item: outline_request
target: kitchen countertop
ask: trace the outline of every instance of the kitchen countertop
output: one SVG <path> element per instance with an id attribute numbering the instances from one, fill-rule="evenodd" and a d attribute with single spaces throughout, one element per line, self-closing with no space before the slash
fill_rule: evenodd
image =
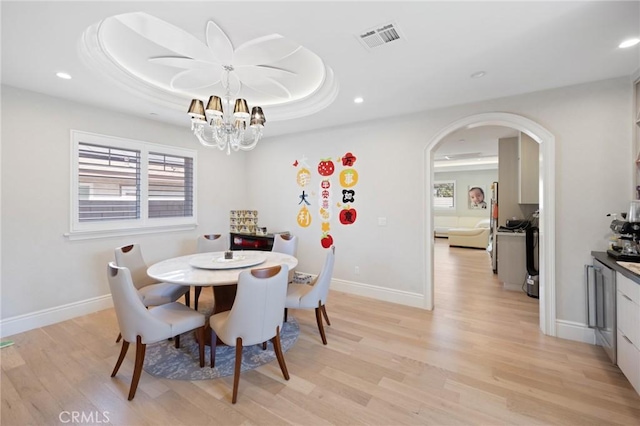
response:
<path id="1" fill-rule="evenodd" d="M 620 273 L 630 279 L 637 284 L 640 285 L 640 275 L 634 273 L 628 269 L 618 264 L 615 259 L 611 257 L 605 252 L 592 251 L 591 253 L 592 257 L 596 259 L 602 263 Z"/>
<path id="2" fill-rule="evenodd" d="M 521 237 L 525 237 L 527 233 L 523 232 L 519 232 L 501 231 L 497 231 L 496 234 L 500 236 L 508 236 Z"/>

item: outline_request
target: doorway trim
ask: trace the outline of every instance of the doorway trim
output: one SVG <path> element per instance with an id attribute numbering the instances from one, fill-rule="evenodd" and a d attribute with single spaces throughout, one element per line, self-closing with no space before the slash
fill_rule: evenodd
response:
<path id="1" fill-rule="evenodd" d="M 539 304 L 539 314 L 540 328 L 545 335 L 556 336 L 556 297 L 555 274 L 555 201 L 553 189 L 555 185 L 555 136 L 534 121 L 516 114 L 500 112 L 478 114 L 466 117 L 449 124 L 432 137 L 425 149 L 425 178 L 426 182 L 425 201 L 426 222 L 425 251 L 426 256 L 423 293 L 424 297 L 424 307 L 430 310 L 434 309 L 434 212 L 432 191 L 434 179 L 434 164 L 435 152 L 444 138 L 457 130 L 488 126 L 500 126 L 512 128 L 528 135 L 540 144 L 539 157 L 539 200 L 540 217 L 539 219 L 540 269 L 542 273 L 540 277 Z"/>

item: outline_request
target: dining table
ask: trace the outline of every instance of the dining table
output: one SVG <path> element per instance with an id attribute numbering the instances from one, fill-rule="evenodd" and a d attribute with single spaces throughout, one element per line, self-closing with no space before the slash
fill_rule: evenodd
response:
<path id="1" fill-rule="evenodd" d="M 279 265 L 287 265 L 290 271 L 298 265 L 297 257 L 278 252 L 251 250 L 231 251 L 233 258 L 225 259 L 225 252 L 213 252 L 193 254 L 167 259 L 151 265 L 147 270 L 148 276 L 159 282 L 165 282 L 187 286 L 213 287 L 214 301 L 213 314 L 230 310 L 234 300 L 240 272 L 257 268 L 266 268 Z"/>

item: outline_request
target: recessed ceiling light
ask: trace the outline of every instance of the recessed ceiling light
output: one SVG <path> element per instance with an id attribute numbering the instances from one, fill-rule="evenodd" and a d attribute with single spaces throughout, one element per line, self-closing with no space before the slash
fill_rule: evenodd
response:
<path id="1" fill-rule="evenodd" d="M 484 71 L 478 71 L 470 75 L 470 78 L 480 78 L 486 75 L 486 72 Z"/>
<path id="2" fill-rule="evenodd" d="M 361 97 L 357 97 L 354 99 L 354 103 L 361 104 L 359 103 L 363 103 L 364 99 Z"/>
<path id="3" fill-rule="evenodd" d="M 623 41 L 625 42 L 620 43 L 618 47 L 621 48 L 626 48 L 634 46 L 640 43 L 640 39 L 638 38 L 633 38 L 631 39 Z"/>
<path id="4" fill-rule="evenodd" d="M 59 72 L 55 74 L 57 75 L 56 76 L 62 79 L 68 79 L 66 80 L 73 78 L 68 74 L 63 72 Z"/>

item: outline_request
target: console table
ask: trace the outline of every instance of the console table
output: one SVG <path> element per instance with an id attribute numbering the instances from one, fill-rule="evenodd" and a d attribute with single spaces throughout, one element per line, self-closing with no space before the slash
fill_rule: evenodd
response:
<path id="1" fill-rule="evenodd" d="M 262 236 L 251 234 L 236 233 L 232 232 L 230 234 L 230 250 L 254 250 L 271 251 L 274 243 L 274 238 L 276 234 L 286 234 L 289 232 L 281 232 L 269 234 Z"/>

